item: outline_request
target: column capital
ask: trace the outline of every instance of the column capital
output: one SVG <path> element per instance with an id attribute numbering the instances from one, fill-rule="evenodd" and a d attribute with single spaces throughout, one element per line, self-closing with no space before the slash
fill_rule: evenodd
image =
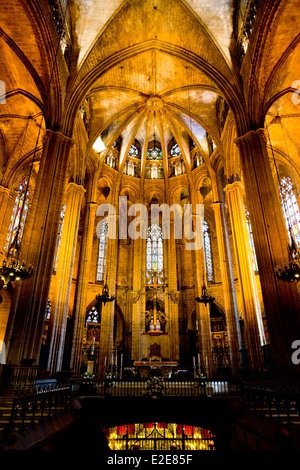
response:
<path id="1" fill-rule="evenodd" d="M 43 138 L 43 143 L 44 145 L 47 140 L 52 139 L 57 140 L 58 142 L 63 144 L 71 148 L 74 144 L 74 140 L 71 138 L 58 131 L 54 131 L 50 129 L 46 129 Z"/>
<path id="2" fill-rule="evenodd" d="M 81 193 L 83 195 L 86 191 L 84 187 L 73 182 L 69 182 L 67 186 L 67 193 L 72 191 L 75 192 Z"/>
<path id="3" fill-rule="evenodd" d="M 0 193 L 6 194 L 9 195 L 10 191 L 11 190 L 7 187 L 0 185 Z"/>
<path id="4" fill-rule="evenodd" d="M 227 193 L 231 192 L 237 189 L 243 192 L 244 194 L 245 190 L 243 183 L 240 181 L 235 181 L 235 182 L 227 184 L 225 188 L 224 187 L 224 192 Z"/>
<path id="5" fill-rule="evenodd" d="M 259 129 L 249 131 L 245 134 L 236 138 L 234 141 L 234 142 L 238 147 L 241 143 L 245 142 L 249 142 L 253 139 L 261 136 L 262 137 L 263 137 L 265 141 L 267 141 L 266 134 L 266 132 L 264 128 L 257 128 Z"/>
<path id="6" fill-rule="evenodd" d="M 220 209 L 223 206 L 225 206 L 225 203 L 221 201 L 216 201 L 212 203 L 211 206 L 213 209 L 214 210 Z"/>

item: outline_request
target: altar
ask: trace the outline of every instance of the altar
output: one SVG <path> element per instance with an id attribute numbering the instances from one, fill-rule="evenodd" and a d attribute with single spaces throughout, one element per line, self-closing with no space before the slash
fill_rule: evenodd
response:
<path id="1" fill-rule="evenodd" d="M 175 371 L 178 366 L 178 362 L 166 361 L 135 361 L 133 365 L 139 373 L 141 377 L 145 378 L 150 377 L 154 375 L 162 376 L 166 378 L 170 377 L 172 372 Z"/>

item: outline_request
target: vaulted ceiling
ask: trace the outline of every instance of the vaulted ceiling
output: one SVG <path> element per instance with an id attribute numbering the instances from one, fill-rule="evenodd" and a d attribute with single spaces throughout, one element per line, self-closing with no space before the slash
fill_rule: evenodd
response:
<path id="1" fill-rule="evenodd" d="M 85 91 L 83 98 L 88 100 L 89 112 L 89 136 L 91 144 L 100 135 L 108 148 L 117 140 L 121 141 L 119 168 L 122 172 L 131 146 L 136 140 L 140 149 L 140 176 L 144 178 L 149 145 L 155 140 L 162 152 L 162 162 L 165 178 L 170 172 L 168 146 L 171 140 L 179 145 L 181 157 L 187 171 L 191 171 L 190 141 L 195 143 L 200 150 L 203 158 L 208 163 L 209 154 L 207 133 L 217 147 L 220 143 L 220 126 L 218 120 L 218 105 L 223 93 L 218 85 L 223 81 L 233 89 L 239 89 L 230 58 L 230 48 L 233 32 L 233 21 L 236 2 L 232 0 L 221 2 L 213 0 L 204 3 L 199 1 L 150 0 L 146 1 L 134 0 L 108 2 L 75 0 L 72 12 L 75 24 L 74 29 L 79 50 L 77 75 L 72 82 L 73 93 Z"/>
<path id="2" fill-rule="evenodd" d="M 289 28 L 290 22 L 299 23 L 300 10 L 294 2 L 282 0 L 272 13 L 272 29 L 266 24 L 262 34 L 261 50 L 251 50 L 249 57 L 254 57 L 257 63 L 252 76 L 249 64 L 244 65 L 243 83 L 238 74 L 234 56 L 237 22 L 240 26 L 243 21 L 243 9 L 248 2 L 233 0 L 67 0 L 61 3 L 70 7 L 72 46 L 72 63 L 69 77 L 65 65 L 51 76 L 56 46 L 51 43 L 51 33 L 55 34 L 54 25 L 45 26 L 45 18 L 52 15 L 50 11 L 41 19 L 38 9 L 48 4 L 38 1 L 33 4 L 24 0 L 3 0 L 0 4 L 1 25 L 0 30 L 1 53 L 0 62 L 1 77 L 5 77 L 7 93 L 6 105 L 1 105 L 0 135 L 4 151 L 0 149 L 0 158 L 6 174 L 3 183 L 8 184 L 10 167 L 20 164 L 20 147 L 27 123 L 26 119 L 31 116 L 26 150 L 28 156 L 33 149 L 38 134 L 41 147 L 43 133 L 38 130 L 54 123 L 68 135 L 72 134 L 76 114 L 80 105 L 88 103 L 89 113 L 88 149 L 100 135 L 109 148 L 117 141 L 121 142 L 119 168 L 122 173 L 131 144 L 138 143 L 142 179 L 146 172 L 148 146 L 155 141 L 162 152 L 163 173 L 166 178 L 170 170 L 170 142 L 177 142 L 187 173 L 192 169 L 191 142 L 197 145 L 208 169 L 210 164 L 207 133 L 222 155 L 220 111 L 225 101 L 236 117 L 246 115 L 251 106 L 258 113 L 268 112 L 266 123 L 279 112 L 292 131 L 289 151 L 293 159 L 297 158 L 297 144 L 291 143 L 298 134 L 299 114 L 295 108 L 291 109 L 290 96 L 281 96 L 282 90 L 288 90 L 297 78 L 295 64 L 299 63 L 299 35 L 296 28 Z M 286 154 L 286 147 L 275 124 L 269 127 L 271 138 L 279 154 Z M 47 93 L 51 77 L 55 83 L 50 92 L 51 106 L 47 106 Z M 263 105 L 256 106 L 259 99 Z M 268 2 L 268 7 L 272 8 L 272 2 Z"/>
<path id="3" fill-rule="evenodd" d="M 81 64 L 97 38 L 102 33 L 109 23 L 113 22 L 122 9 L 130 13 L 131 25 L 127 25 L 119 31 L 121 38 L 125 34 L 129 37 L 135 38 L 136 30 L 142 26 L 144 33 L 152 35 L 158 32 L 162 32 L 166 28 L 161 26 L 161 19 L 165 24 L 168 22 L 172 23 L 176 16 L 177 4 L 180 3 L 185 7 L 187 12 L 190 10 L 193 16 L 199 19 L 208 33 L 213 37 L 225 56 L 229 59 L 230 55 L 229 50 L 232 37 L 234 9 L 236 4 L 235 0 L 207 0 L 204 2 L 200 0 L 188 0 L 179 2 L 171 1 L 172 14 L 168 16 L 165 15 L 169 2 L 158 0 L 131 2 L 120 0 L 74 0 L 74 12 L 75 26 L 74 30 L 80 50 L 79 57 L 79 64 Z M 181 17 L 178 24 L 178 33 L 182 32 L 188 18 L 188 13 Z M 146 3 L 148 14 L 144 15 L 139 15 L 139 9 L 144 9 Z"/>

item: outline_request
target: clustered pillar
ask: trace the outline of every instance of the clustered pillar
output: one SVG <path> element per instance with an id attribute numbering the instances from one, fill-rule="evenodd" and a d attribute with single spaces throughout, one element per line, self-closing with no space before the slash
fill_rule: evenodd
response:
<path id="1" fill-rule="evenodd" d="M 229 246 L 228 234 L 226 228 L 226 224 L 223 203 L 221 202 L 215 202 L 211 205 L 214 211 L 218 246 L 219 252 L 220 266 L 224 295 L 224 301 L 226 316 L 226 320 L 228 331 L 228 337 L 231 360 L 231 366 L 233 374 L 236 374 L 239 370 L 241 366 L 241 362 L 240 351 L 242 346 L 241 341 L 241 334 L 237 306 L 234 281 L 231 262 L 231 258 Z"/>
<path id="2" fill-rule="evenodd" d="M 79 259 L 79 266 L 77 278 L 77 285 L 75 297 L 74 312 L 73 314 L 74 320 L 70 367 L 76 374 L 80 374 L 81 360 L 81 352 L 86 315 L 87 297 L 90 263 L 91 264 L 93 240 L 95 233 L 95 222 L 97 206 L 96 199 L 97 184 L 99 176 L 99 172 L 95 172 L 95 174 L 90 178 L 87 190 L 86 197 L 84 222 Z"/>
<path id="3" fill-rule="evenodd" d="M 252 227 L 265 310 L 270 339 L 273 365 L 278 376 L 295 375 L 299 372 L 299 366 L 292 363 L 291 358 L 292 352 L 291 348 L 293 341 L 300 338 L 299 315 L 300 310 L 298 292 L 295 284 L 282 281 L 274 277 L 274 270 L 277 265 L 283 266 L 289 263 L 288 237 L 279 201 L 278 190 L 275 186 L 269 160 L 264 129 L 258 129 L 236 139 L 240 154 L 243 173 L 246 177 L 244 183 Z"/>
<path id="4" fill-rule="evenodd" d="M 245 331 L 249 362 L 250 368 L 257 373 L 262 372 L 263 360 L 262 350 L 261 346 L 265 344 L 265 339 L 260 306 L 254 270 L 252 264 L 251 253 L 245 213 L 244 198 L 244 189 L 240 180 L 226 186 L 225 191 L 227 195 L 235 251 L 244 308 Z"/>
<path id="5" fill-rule="evenodd" d="M 53 320 L 51 324 L 51 338 L 48 365 L 48 370 L 53 372 L 60 371 L 62 366 L 65 338 L 67 322 L 68 306 L 69 297 L 72 279 L 73 266 L 77 240 L 82 198 L 85 191 L 83 187 L 74 183 L 69 183 L 66 192 L 66 210 L 60 248 L 60 254 L 56 271 L 55 286 L 55 295 L 52 307 Z"/>
<path id="6" fill-rule="evenodd" d="M 12 306 L 6 337 L 6 345 L 8 346 L 7 365 L 17 365 L 24 362 L 34 364 L 38 364 L 46 310 L 53 266 L 59 220 L 63 202 L 69 153 L 72 143 L 71 139 L 60 133 L 47 130 L 45 134 L 43 151 L 37 183 L 31 209 L 28 215 L 23 237 L 21 251 L 21 258 L 25 260 L 27 265 L 32 264 L 36 271 L 32 278 L 23 282 L 20 286 Z"/>

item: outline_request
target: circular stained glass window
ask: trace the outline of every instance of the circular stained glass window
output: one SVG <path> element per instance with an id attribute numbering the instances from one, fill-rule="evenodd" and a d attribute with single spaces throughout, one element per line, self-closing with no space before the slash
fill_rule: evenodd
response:
<path id="1" fill-rule="evenodd" d="M 162 150 L 156 147 L 154 147 L 149 149 L 148 148 L 147 154 L 147 158 L 154 160 L 158 160 L 162 158 Z"/>
<path id="2" fill-rule="evenodd" d="M 133 158 L 137 157 L 139 152 L 137 147 L 134 145 L 132 145 L 129 150 L 128 155 L 130 157 L 135 157 Z"/>

